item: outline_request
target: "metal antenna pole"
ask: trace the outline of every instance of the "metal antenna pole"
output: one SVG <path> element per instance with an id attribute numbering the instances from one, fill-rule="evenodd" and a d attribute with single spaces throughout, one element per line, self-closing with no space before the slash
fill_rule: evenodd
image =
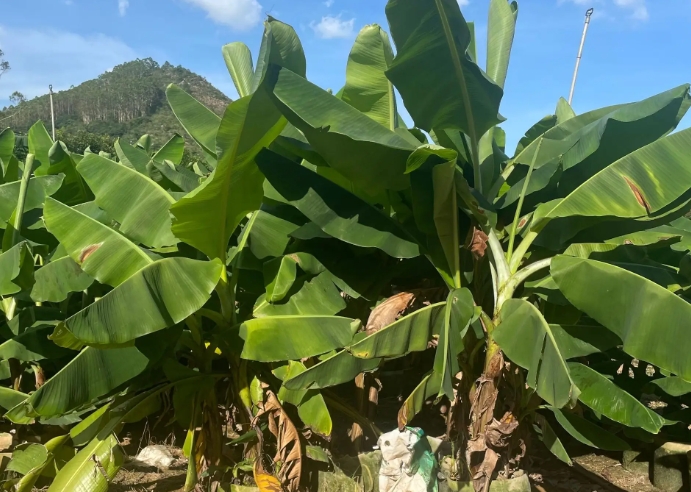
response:
<path id="1" fill-rule="evenodd" d="M 571 106 L 572 102 L 576 84 L 579 69 L 583 51 L 584 46 L 591 17 L 595 9 L 591 8 L 586 11 L 586 16 L 584 28 L 580 45 L 579 49 L 574 73 L 571 86 L 570 93 L 568 101 Z"/>
<path id="2" fill-rule="evenodd" d="M 56 138 L 55 125 L 55 118 L 54 111 L 53 96 L 53 92 L 52 85 L 53 84 L 49 85 L 50 103 L 51 110 L 52 132 L 52 136 L 54 142 Z"/>

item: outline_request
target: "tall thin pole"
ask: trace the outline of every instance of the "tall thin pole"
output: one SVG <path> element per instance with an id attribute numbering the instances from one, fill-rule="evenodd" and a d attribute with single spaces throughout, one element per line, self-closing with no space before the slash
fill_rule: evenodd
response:
<path id="1" fill-rule="evenodd" d="M 591 8 L 586 11 L 586 16 L 584 28 L 580 45 L 577 57 L 576 64 L 571 86 L 570 93 L 568 101 L 570 105 L 573 99 L 578 73 L 582 56 L 584 46 L 591 17 L 595 9 Z"/>
<path id="2" fill-rule="evenodd" d="M 50 103 L 51 111 L 52 133 L 52 137 L 55 142 L 56 137 L 55 126 L 55 118 L 54 111 L 53 96 L 53 92 L 52 85 L 53 84 L 49 85 Z"/>

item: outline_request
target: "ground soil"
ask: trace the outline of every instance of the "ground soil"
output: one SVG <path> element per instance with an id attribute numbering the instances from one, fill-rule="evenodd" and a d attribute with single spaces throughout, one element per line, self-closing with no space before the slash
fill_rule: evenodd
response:
<path id="1" fill-rule="evenodd" d="M 624 470 L 617 456 L 592 453 L 586 453 L 572 456 L 575 466 L 569 467 L 541 450 L 530 455 L 525 467 L 530 476 L 536 492 L 660 492 L 649 483 L 648 476 Z M 182 492 L 185 479 L 186 463 L 178 448 L 171 448 L 172 453 L 178 458 L 169 470 L 142 469 L 129 464 L 123 467 L 111 486 L 109 492 Z"/>

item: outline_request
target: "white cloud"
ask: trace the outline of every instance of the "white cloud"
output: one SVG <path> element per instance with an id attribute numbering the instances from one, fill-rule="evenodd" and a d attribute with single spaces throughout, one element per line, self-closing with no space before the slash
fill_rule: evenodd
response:
<path id="1" fill-rule="evenodd" d="M 216 23 L 226 25 L 237 30 L 245 30 L 250 29 L 261 22 L 262 7 L 257 0 L 184 0 L 188 3 L 196 6 L 207 12 L 207 16 Z"/>
<path id="2" fill-rule="evenodd" d="M 0 107 L 8 104 L 8 96 L 15 91 L 19 91 L 29 98 L 47 93 L 49 84 L 53 85 L 55 91 L 63 90 L 93 78 L 118 64 L 136 59 L 138 55 L 135 51 L 120 40 L 100 34 L 88 36 L 57 30 L 39 30 L 8 27 L 0 25 L 0 45 L 12 67 L 0 80 Z M 69 65 L 69 70 L 64 69 Z"/>
<path id="3" fill-rule="evenodd" d="M 633 18 L 639 20 L 647 20 L 649 16 L 645 0 L 614 0 L 615 5 L 625 9 L 629 9 Z"/>
<path id="4" fill-rule="evenodd" d="M 594 7 L 596 16 L 604 15 L 606 17 L 612 17 L 606 14 L 612 4 L 620 9 L 627 11 L 631 19 L 643 21 L 647 20 L 649 17 L 649 12 L 647 7 L 646 0 L 558 0 L 559 4 L 570 2 L 580 6 Z"/>
<path id="5" fill-rule="evenodd" d="M 332 16 L 326 16 L 322 17 L 321 21 L 317 23 L 313 21 L 310 26 L 320 38 L 324 39 L 343 38 L 348 38 L 352 36 L 354 32 L 354 26 L 355 18 L 346 21 L 341 19 L 340 15 L 336 17 Z"/>
<path id="6" fill-rule="evenodd" d="M 118 0 L 118 5 L 119 15 L 121 16 L 125 16 L 128 8 L 129 6 L 129 0 Z"/>
<path id="7" fill-rule="evenodd" d="M 328 8 L 331 8 L 329 7 L 333 6 L 335 0 L 326 0 L 326 1 L 322 3 Z"/>

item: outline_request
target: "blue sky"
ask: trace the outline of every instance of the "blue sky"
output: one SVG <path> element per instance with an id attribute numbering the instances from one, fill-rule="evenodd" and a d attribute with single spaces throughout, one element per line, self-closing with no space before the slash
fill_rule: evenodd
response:
<path id="1" fill-rule="evenodd" d="M 45 93 L 49 83 L 58 91 L 96 76 L 122 62 L 147 57 L 182 65 L 202 75 L 232 98 L 236 95 L 219 51 L 222 45 L 232 41 L 245 41 L 256 55 L 261 36 L 263 20 L 268 13 L 295 27 L 306 49 L 309 79 L 320 86 L 337 90 L 343 85 L 346 59 L 356 33 L 366 24 L 378 23 L 386 27 L 385 0 L 41 0 L 5 1 L 0 27 L 0 46 L 13 68 L 0 79 L 0 107 L 8 105 L 8 96 L 16 89 L 30 97 Z M 691 62 L 688 55 L 691 44 L 691 0 L 519 0 L 519 16 L 514 49 L 501 112 L 505 117 L 510 151 L 531 123 L 552 112 L 559 96 L 567 96 L 586 9 L 591 6 L 596 9 L 588 37 L 573 108 L 579 113 L 602 106 L 638 100 L 691 80 Z M 476 21 L 480 60 L 484 60 L 488 0 L 459 0 L 466 19 Z"/>

